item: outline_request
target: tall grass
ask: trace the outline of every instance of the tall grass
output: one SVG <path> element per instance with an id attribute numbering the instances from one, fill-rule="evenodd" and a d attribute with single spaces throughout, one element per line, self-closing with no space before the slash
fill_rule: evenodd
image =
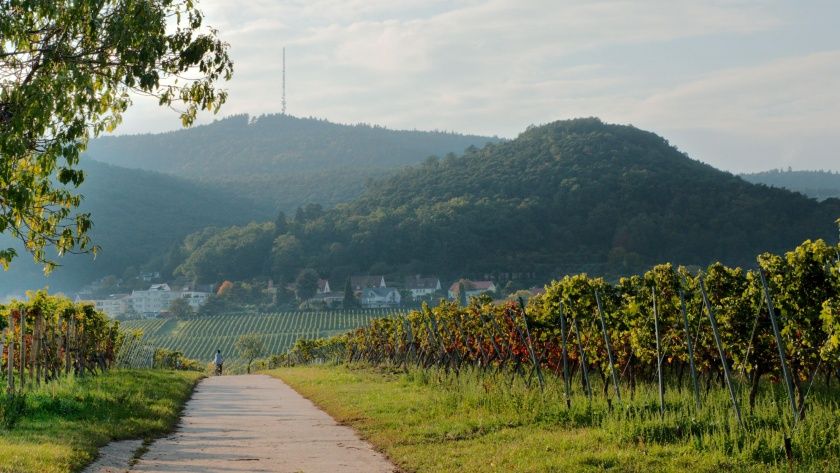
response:
<path id="1" fill-rule="evenodd" d="M 18 417 L 10 428 L 0 430 L 0 472 L 26 473 L 31 472 L 46 473 L 76 471 L 94 458 L 98 447 L 114 439 L 153 437 L 169 431 L 176 423 L 181 409 L 201 375 L 197 372 L 153 370 L 120 370 L 114 369 L 97 376 L 76 377 L 71 375 L 37 387 L 29 388 L 17 398 L 22 400 Z"/>
<path id="2" fill-rule="evenodd" d="M 474 407 L 495 414 L 493 418 L 483 418 L 479 424 L 461 426 L 449 433 L 456 438 L 514 426 L 547 425 L 569 428 L 589 427 L 601 430 L 616 442 L 633 446 L 643 453 L 650 444 L 681 444 L 699 452 L 718 452 L 744 465 L 758 463 L 779 470 L 795 466 L 797 471 L 823 471 L 840 466 L 840 393 L 825 386 L 815 386 L 810 396 L 807 416 L 793 427 L 787 398 L 783 388 L 769 382 L 764 385 L 753 409 L 747 408 L 747 389 L 738 389 L 738 400 L 742 406 L 743 426 L 737 422 L 728 392 L 719 386 L 713 387 L 704 394 L 701 407 L 697 408 L 691 390 L 671 383 L 666 389 L 664 414 L 660 414 L 657 385 L 652 383 L 639 384 L 633 392 L 624 386 L 622 401 L 603 396 L 603 381 L 592 377 L 594 395 L 591 402 L 582 389 L 578 378 L 573 386 L 568 409 L 562 379 L 549 374 L 545 389 L 540 390 L 535 381 L 528 385 L 527 378 L 503 372 L 488 374 L 469 367 L 457 374 L 437 369 L 410 369 L 396 374 L 403 382 L 431 386 L 438 392 L 440 409 L 464 410 Z M 785 437 L 791 438 L 792 456 L 789 461 L 785 448 Z"/>

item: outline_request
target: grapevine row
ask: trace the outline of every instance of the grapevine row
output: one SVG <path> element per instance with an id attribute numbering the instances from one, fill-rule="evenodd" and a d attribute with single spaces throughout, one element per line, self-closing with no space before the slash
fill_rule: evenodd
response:
<path id="1" fill-rule="evenodd" d="M 436 307 L 374 320 L 368 326 L 330 339 L 300 340 L 289 353 L 286 362 L 308 362 L 328 359 L 440 369 L 457 373 L 468 365 L 487 373 L 507 372 L 523 378 L 529 385 L 543 386 L 548 372 L 562 382 L 568 404 L 575 389 L 593 397 L 593 377 L 602 380 L 601 395 L 620 402 L 629 389 L 631 396 L 638 383 L 656 381 L 659 390 L 660 409 L 664 409 L 664 393 L 669 382 L 681 388 L 688 380 L 699 408 L 703 394 L 700 384 L 728 387 L 734 412 L 740 423 L 742 409 L 734 386 L 737 382 L 749 389 L 748 402 L 751 408 L 763 379 L 784 385 L 794 423 L 804 416 L 809 389 L 817 376 L 840 378 L 840 247 L 810 240 L 784 255 L 762 254 L 755 269 L 747 270 L 714 264 L 698 272 L 664 263 L 641 275 L 622 278 L 615 284 L 583 274 L 565 277 L 548 285 L 544 293 L 525 303 L 494 304 L 488 299 L 474 298 L 466 308 L 444 300 Z"/>
<path id="2" fill-rule="evenodd" d="M 89 304 L 74 303 L 65 297 L 48 296 L 44 290 L 29 294 L 28 302 L 14 301 L 7 306 L 0 305 L 0 328 L 2 332 L 0 339 L 0 352 L 2 356 L 1 370 L 9 393 L 22 390 L 27 386 L 39 385 L 43 382 L 49 382 L 72 373 L 76 375 L 94 374 L 107 370 L 117 362 L 120 349 L 127 335 L 120 330 L 119 322 L 113 321 Z"/>

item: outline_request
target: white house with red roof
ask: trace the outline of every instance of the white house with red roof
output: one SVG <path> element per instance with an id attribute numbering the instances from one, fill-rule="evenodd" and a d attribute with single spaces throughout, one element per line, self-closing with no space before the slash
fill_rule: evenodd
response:
<path id="1" fill-rule="evenodd" d="M 352 289 L 357 296 L 360 296 L 363 290 L 367 288 L 387 288 L 385 280 L 383 275 L 375 275 L 373 276 L 351 276 L 351 285 Z"/>
<path id="2" fill-rule="evenodd" d="M 404 287 L 410 293 L 413 298 L 417 298 L 432 295 L 441 290 L 442 288 L 439 278 L 435 276 L 423 277 L 419 275 L 406 277 Z"/>

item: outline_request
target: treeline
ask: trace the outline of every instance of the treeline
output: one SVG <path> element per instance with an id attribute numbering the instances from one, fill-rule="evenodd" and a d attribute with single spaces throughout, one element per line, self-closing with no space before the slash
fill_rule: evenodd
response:
<path id="1" fill-rule="evenodd" d="M 752 255 L 765 251 L 782 251 L 807 238 L 830 238 L 837 233 L 833 223 L 840 214 L 840 200 L 819 203 L 796 193 L 748 183 L 739 178 L 688 158 L 656 135 L 627 126 L 607 125 L 594 118 L 557 122 L 529 129 L 513 141 L 469 149 L 462 157 L 428 158 L 423 164 L 370 184 L 363 196 L 328 211 L 315 203 L 298 208 L 292 216 L 281 213 L 274 222 L 207 230 L 189 236 L 174 254 L 169 267 L 198 282 L 260 277 L 289 282 L 304 268 L 313 268 L 323 277 L 340 278 L 352 273 L 435 274 L 445 278 L 506 272 L 527 272 L 545 279 L 579 271 L 611 277 L 635 273 L 663 260 L 701 266 L 717 260 L 736 265 L 748 263 Z"/>
<path id="2" fill-rule="evenodd" d="M 436 366 L 457 371 L 464 366 L 477 365 L 484 369 L 511 369 L 534 383 L 542 383 L 542 372 L 565 376 L 566 395 L 579 386 L 592 397 L 592 379 L 599 379 L 605 396 L 621 399 L 621 390 L 635 390 L 638 383 L 659 382 L 663 393 L 666 385 L 693 386 L 697 403 L 712 386 L 725 386 L 737 380 L 749 386 L 749 403 L 752 408 L 762 378 L 789 385 L 796 402 L 795 417 L 805 417 L 807 396 L 815 379 L 822 376 L 825 383 L 840 382 L 840 248 L 819 240 L 806 242 L 782 256 L 766 253 L 758 257 L 758 269 L 749 270 L 716 263 L 697 273 L 669 264 L 658 265 L 641 275 L 622 278 L 615 284 L 583 274 L 565 277 L 548 285 L 544 294 L 531 299 L 523 311 L 515 304 L 499 305 L 474 297 L 467 307 L 447 302 L 402 316 L 374 320 L 369 326 L 331 339 L 299 342 L 287 357 L 289 361 L 337 358 L 352 361 Z"/>
<path id="3" fill-rule="evenodd" d="M 363 124 L 343 125 L 313 118 L 301 118 L 279 114 L 255 116 L 237 115 L 210 124 L 176 132 L 100 138 L 89 145 L 88 155 L 98 160 L 122 166 L 139 168 L 172 174 L 218 185 L 233 193 L 289 211 L 307 203 L 318 203 L 328 207 L 351 200 L 362 193 L 366 180 L 417 162 L 429 156 L 462 151 L 471 145 L 482 146 L 499 138 L 441 132 L 430 132 L 411 130 L 395 130 Z"/>
<path id="4" fill-rule="evenodd" d="M 789 189 L 820 200 L 832 198 L 840 198 L 840 173 L 835 171 L 813 170 L 773 170 L 761 172 L 740 174 L 742 178 L 750 182 Z"/>

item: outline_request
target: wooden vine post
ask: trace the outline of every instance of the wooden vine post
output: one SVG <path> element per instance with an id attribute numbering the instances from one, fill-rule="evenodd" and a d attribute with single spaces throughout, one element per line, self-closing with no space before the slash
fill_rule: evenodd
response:
<path id="1" fill-rule="evenodd" d="M 4 377 L 6 372 L 2 364 L 2 357 L 6 349 L 7 342 L 8 338 L 8 332 L 7 328 L 4 328 L 2 333 L 0 336 L 0 373 L 1 371 Z"/>
<path id="2" fill-rule="evenodd" d="M 38 322 L 40 314 L 40 310 L 36 310 L 32 312 L 33 317 L 32 320 L 32 334 L 29 351 L 29 384 L 36 386 L 41 385 L 41 380 L 37 378 L 40 373 L 40 363 L 38 349 Z"/>
<path id="3" fill-rule="evenodd" d="M 778 326 L 775 310 L 763 270 L 760 266 L 758 271 L 769 315 L 776 343 L 782 371 L 788 396 L 792 411 L 794 427 L 799 420 L 799 411 L 796 407 L 796 404 L 792 381 L 785 357 L 785 350 Z"/>
<path id="4" fill-rule="evenodd" d="M 525 330 L 525 334 L 527 338 L 527 346 L 534 368 L 536 372 L 541 389 L 544 389 L 544 379 L 540 367 L 540 361 L 536 357 L 528 325 L 525 307 L 523 298 L 519 297 L 519 301 Z"/>
<path id="5" fill-rule="evenodd" d="M 619 383 L 608 333 L 599 294 L 596 288 L 595 295 L 596 301 L 606 349 L 608 357 L 608 360 L 617 400 L 621 403 L 621 397 Z"/>
<path id="6" fill-rule="evenodd" d="M 19 311 L 20 338 L 19 355 L 19 371 L 20 389 L 24 391 L 26 384 L 24 369 L 26 364 L 26 346 L 25 342 L 26 324 L 26 313 L 25 308 Z"/>
<path id="7" fill-rule="evenodd" d="M 657 303 L 656 294 L 656 286 L 654 283 L 652 290 L 652 304 L 654 320 L 657 364 L 658 390 L 660 412 L 660 416 L 664 418 L 664 389 L 662 365 L 663 360 L 661 346 L 661 336 L 659 328 Z"/>
<path id="8" fill-rule="evenodd" d="M 571 408 L 571 385 L 568 359 L 567 336 L 567 328 L 562 301 L 559 302 L 559 315 L 561 327 L 562 357 L 565 392 L 565 399 L 567 408 Z"/>
<path id="9" fill-rule="evenodd" d="M 591 385 L 589 380 L 586 356 L 584 349 L 583 351 L 582 338 L 579 322 L 577 317 L 573 317 L 580 359 L 581 371 L 587 395 L 590 403 L 592 402 L 592 392 Z"/>
<path id="10" fill-rule="evenodd" d="M 696 408 L 699 410 L 701 406 L 701 401 L 699 383 L 695 363 L 693 349 L 688 321 L 684 293 L 682 288 L 680 288 L 679 292 L 684 329 L 686 339 L 689 362 Z"/>
<path id="11" fill-rule="evenodd" d="M 77 324 L 77 332 L 81 329 L 80 341 L 78 341 L 76 351 L 78 363 L 78 376 L 85 376 L 85 350 L 87 342 L 87 334 L 83 324 L 80 328 Z"/>
<path id="12" fill-rule="evenodd" d="M 720 338 L 715 315 L 714 310 L 710 303 L 705 289 L 704 278 L 702 272 L 699 279 L 701 292 L 704 304 L 706 307 L 713 333 L 713 335 L 721 360 L 725 379 L 739 426 L 743 426 L 740 409 L 737 400 L 728 364 L 726 358 L 724 349 Z"/>
<path id="13" fill-rule="evenodd" d="M 36 386 L 40 386 L 41 378 L 41 347 L 42 315 L 40 310 L 37 310 L 35 314 L 35 323 L 33 339 L 33 354 L 35 373 L 35 382 Z"/>
<path id="14" fill-rule="evenodd" d="M 70 347 L 70 339 L 72 327 L 72 316 L 68 316 L 65 322 L 64 350 L 64 355 L 65 360 L 64 365 L 64 372 L 65 376 L 69 375 L 71 362 Z"/>
<path id="15" fill-rule="evenodd" d="M 14 379 L 14 351 L 15 339 L 14 334 L 15 328 L 14 311 L 9 314 L 9 325 L 7 341 L 8 348 L 7 349 L 7 391 L 10 395 L 14 393 L 15 388 Z"/>

